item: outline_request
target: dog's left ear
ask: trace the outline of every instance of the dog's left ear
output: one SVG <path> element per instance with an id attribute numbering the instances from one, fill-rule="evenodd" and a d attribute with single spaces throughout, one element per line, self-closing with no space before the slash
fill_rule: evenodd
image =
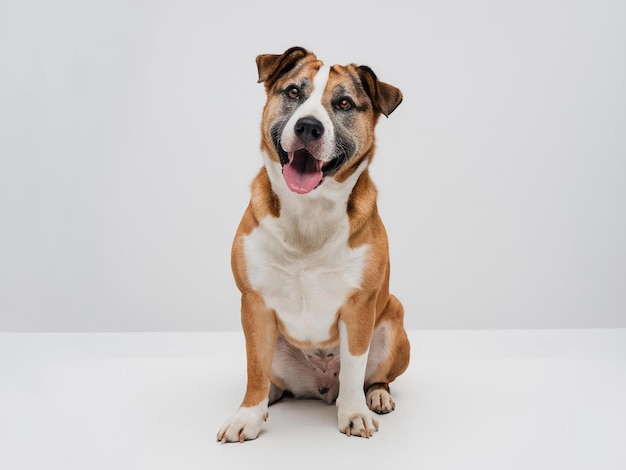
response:
<path id="1" fill-rule="evenodd" d="M 380 112 L 387 117 L 397 108 L 402 101 L 403 96 L 400 90 L 393 86 L 378 80 L 372 69 L 366 66 L 359 66 L 357 69 L 362 83 L 366 92 L 370 98 L 376 111 Z"/>

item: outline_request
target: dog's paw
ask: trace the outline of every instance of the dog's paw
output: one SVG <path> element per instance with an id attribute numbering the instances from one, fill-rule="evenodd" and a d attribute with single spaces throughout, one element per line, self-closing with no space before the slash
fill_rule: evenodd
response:
<path id="1" fill-rule="evenodd" d="M 267 406 L 258 405 L 253 407 L 240 407 L 234 415 L 228 420 L 224 424 L 217 434 L 217 441 L 222 443 L 233 442 L 243 442 L 247 440 L 252 440 L 257 438 L 260 432 L 262 424 L 267 418 Z"/>
<path id="2" fill-rule="evenodd" d="M 367 407 L 363 406 L 362 409 L 346 412 L 339 409 L 338 414 L 338 420 L 339 430 L 348 436 L 355 436 L 369 438 L 376 432 L 378 431 L 378 423 L 374 416 Z"/>
<path id="3" fill-rule="evenodd" d="M 379 414 L 385 414 L 390 412 L 395 409 L 395 404 L 393 399 L 391 395 L 388 391 L 383 388 L 375 388 L 369 390 L 366 397 L 367 404 L 369 409 Z"/>

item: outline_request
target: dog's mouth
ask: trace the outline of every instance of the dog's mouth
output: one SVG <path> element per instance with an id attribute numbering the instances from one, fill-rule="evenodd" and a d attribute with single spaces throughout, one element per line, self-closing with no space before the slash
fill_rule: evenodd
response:
<path id="1" fill-rule="evenodd" d="M 290 190 L 299 194 L 304 194 L 308 193 L 317 187 L 321 182 L 323 178 L 323 162 L 315 158 L 307 149 L 303 148 L 292 152 L 287 152 L 288 161 L 283 166 L 283 176 Z"/>
<path id="2" fill-rule="evenodd" d="M 334 175 L 355 152 L 354 143 L 350 140 L 338 139 L 335 145 L 334 158 L 327 162 L 318 159 L 304 146 L 297 150 L 287 152 L 281 145 L 281 139 L 284 123 L 279 122 L 271 128 L 271 137 L 278 155 L 285 181 L 290 190 L 298 194 L 306 194 L 312 191 L 323 183 L 325 177 Z"/>
<path id="3" fill-rule="evenodd" d="M 283 176 L 289 189 L 294 192 L 300 194 L 306 194 L 310 192 L 321 184 L 324 178 L 338 168 L 341 160 L 337 157 L 329 162 L 324 162 L 314 157 L 306 148 L 303 148 L 292 152 L 285 152 L 281 159 L 283 166 Z"/>

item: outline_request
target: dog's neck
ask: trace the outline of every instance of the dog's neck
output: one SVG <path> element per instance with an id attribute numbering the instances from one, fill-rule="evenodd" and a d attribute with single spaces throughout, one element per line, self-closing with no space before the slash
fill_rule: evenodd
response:
<path id="1" fill-rule="evenodd" d="M 280 166 L 273 162 L 265 161 L 272 188 L 280 202 L 280 212 L 279 223 L 285 243 L 294 250 L 309 251 L 314 251 L 334 241 L 346 242 L 349 232 L 349 224 L 347 212 L 348 201 L 354 187 L 361 175 L 367 167 L 367 161 L 364 160 L 347 179 L 340 183 L 330 176 L 317 188 L 308 194 L 297 194 L 289 190 L 284 182 Z"/>

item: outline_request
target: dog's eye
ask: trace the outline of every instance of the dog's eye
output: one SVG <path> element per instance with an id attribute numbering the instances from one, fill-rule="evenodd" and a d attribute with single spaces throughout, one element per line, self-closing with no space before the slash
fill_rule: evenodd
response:
<path id="1" fill-rule="evenodd" d="M 300 94 L 300 92 L 298 88 L 296 87 L 290 87 L 287 91 L 287 95 L 290 99 L 295 100 L 299 98 Z"/>
<path id="2" fill-rule="evenodd" d="M 346 111 L 352 108 L 352 102 L 350 99 L 346 98 L 341 98 L 337 103 L 337 107 L 342 110 Z"/>

